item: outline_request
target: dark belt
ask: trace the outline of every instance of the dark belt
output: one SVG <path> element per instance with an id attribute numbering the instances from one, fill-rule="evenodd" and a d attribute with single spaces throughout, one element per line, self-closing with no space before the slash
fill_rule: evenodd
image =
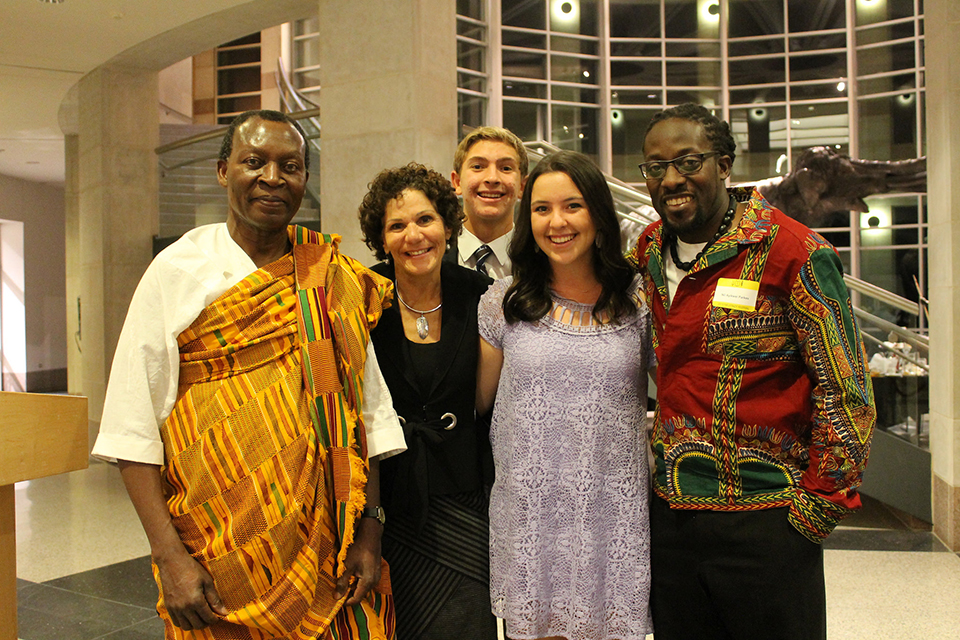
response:
<path id="1" fill-rule="evenodd" d="M 401 416 L 400 420 L 408 450 L 397 461 L 397 486 L 392 492 L 392 508 L 401 510 L 408 518 L 412 518 L 419 528 L 426 522 L 429 504 L 429 470 L 427 460 L 427 451 L 429 446 L 442 444 L 448 437 L 448 432 L 457 426 L 457 417 L 448 411 L 439 419 L 427 421 L 407 420 Z"/>

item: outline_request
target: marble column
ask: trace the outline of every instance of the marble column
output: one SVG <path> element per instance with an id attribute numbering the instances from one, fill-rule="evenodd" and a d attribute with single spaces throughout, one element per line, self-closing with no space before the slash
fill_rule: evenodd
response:
<path id="1" fill-rule="evenodd" d="M 67 284 L 67 298 L 75 308 L 79 296 L 81 313 L 79 350 L 70 362 L 70 375 L 79 370 L 81 381 L 69 380 L 70 389 L 80 391 L 89 398 L 89 418 L 99 422 L 110 367 L 123 321 L 134 290 L 152 256 L 152 239 L 158 229 L 158 173 L 155 149 L 159 141 L 158 72 L 103 66 L 81 79 L 77 87 L 77 136 L 75 145 L 67 144 L 69 182 L 76 190 L 76 210 L 67 212 L 69 262 L 72 272 Z"/>
<path id="2" fill-rule="evenodd" d="M 448 177 L 452 170 L 453 156 L 457 144 L 456 3 L 424 0 L 324 0 L 319 3 L 321 79 L 321 202 L 323 231 L 342 234 L 344 252 L 370 265 L 374 258 L 361 240 L 356 212 L 368 184 L 381 169 L 415 161 L 428 165 Z"/>
<path id="3" fill-rule="evenodd" d="M 960 551 L 960 328 L 956 325 L 960 316 L 960 183 L 956 178 L 960 173 L 960 4 L 953 0 L 928 0 L 925 4 L 925 29 L 926 90 L 929 241 L 929 294 L 932 320 L 930 324 L 930 402 L 934 532 L 953 550 Z"/>

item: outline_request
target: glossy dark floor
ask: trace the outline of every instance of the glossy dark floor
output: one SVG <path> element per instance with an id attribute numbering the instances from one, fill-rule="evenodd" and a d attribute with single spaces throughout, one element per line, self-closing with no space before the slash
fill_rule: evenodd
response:
<path id="1" fill-rule="evenodd" d="M 151 572 L 147 544 L 114 467 L 93 461 L 87 470 L 17 485 L 19 639 L 28 640 L 160 640 L 164 634 L 155 612 L 156 588 Z M 929 525 L 900 514 L 865 496 L 863 510 L 846 521 L 825 543 L 829 637 L 834 640 L 890 637 L 955 640 L 960 634 L 960 557 L 948 551 L 931 532 Z"/>

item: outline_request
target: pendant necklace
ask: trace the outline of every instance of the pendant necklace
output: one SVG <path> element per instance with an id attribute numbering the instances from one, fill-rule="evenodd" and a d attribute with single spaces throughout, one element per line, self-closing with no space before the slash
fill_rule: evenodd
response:
<path id="1" fill-rule="evenodd" d="M 672 259 L 677 268 L 683 271 L 688 272 L 713 245 L 722 235 L 726 233 L 732 221 L 735 214 L 738 202 L 733 196 L 730 195 L 729 206 L 716 233 L 697 255 L 693 259 L 688 262 L 684 262 L 679 259 L 677 248 L 678 241 L 676 237 L 669 238 L 670 249 Z"/>
<path id="2" fill-rule="evenodd" d="M 404 301 L 401 296 L 398 288 L 395 282 L 395 290 L 399 301 L 409 310 L 414 313 L 419 314 L 419 316 L 416 320 L 417 333 L 420 339 L 426 339 L 429 334 L 429 325 L 425 314 L 433 313 L 442 307 L 442 302 L 432 309 L 424 311 L 413 308 Z"/>

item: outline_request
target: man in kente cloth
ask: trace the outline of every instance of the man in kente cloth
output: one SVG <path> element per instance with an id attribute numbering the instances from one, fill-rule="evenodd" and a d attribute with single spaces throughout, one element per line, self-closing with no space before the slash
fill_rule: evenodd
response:
<path id="1" fill-rule="evenodd" d="M 339 239 L 290 225 L 304 194 L 309 165 L 303 129 L 278 111 L 257 111 L 240 114 L 225 135 L 218 165 L 218 182 L 228 190 L 227 222 L 195 228 L 158 255 L 145 273 L 132 300 L 113 363 L 95 455 L 116 461 L 149 541 L 166 638 L 228 639 L 393 638 L 394 614 L 387 571 L 379 556 L 383 516 L 379 503 L 378 458 L 404 449 L 402 434 L 369 342 L 369 333 L 392 295 L 390 283 L 337 251 Z"/>

